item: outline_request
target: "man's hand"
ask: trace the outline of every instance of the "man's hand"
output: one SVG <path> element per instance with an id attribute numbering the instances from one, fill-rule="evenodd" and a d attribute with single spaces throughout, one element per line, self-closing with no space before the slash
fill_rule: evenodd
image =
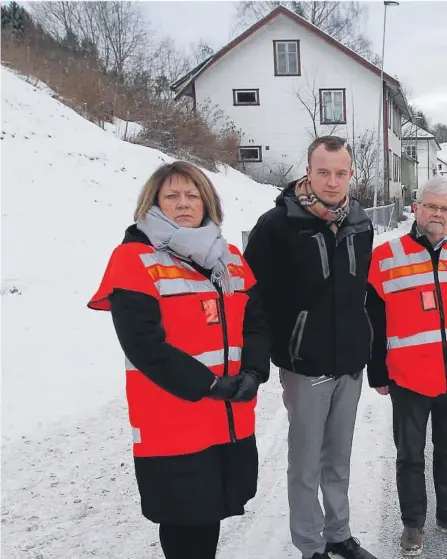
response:
<path id="1" fill-rule="evenodd" d="M 380 394 L 380 395 L 385 396 L 389 395 L 389 386 L 383 386 L 385 387 L 380 387 L 374 389 Z"/>

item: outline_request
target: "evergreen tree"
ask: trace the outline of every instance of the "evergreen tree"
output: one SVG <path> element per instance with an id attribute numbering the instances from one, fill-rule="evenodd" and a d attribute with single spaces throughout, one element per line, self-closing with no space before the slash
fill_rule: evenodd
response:
<path id="1" fill-rule="evenodd" d="M 10 33 L 15 38 L 20 39 L 24 34 L 28 25 L 31 23 L 31 19 L 25 8 L 24 8 L 13 1 L 7 5 L 1 7 L 1 24 L 2 32 Z"/>

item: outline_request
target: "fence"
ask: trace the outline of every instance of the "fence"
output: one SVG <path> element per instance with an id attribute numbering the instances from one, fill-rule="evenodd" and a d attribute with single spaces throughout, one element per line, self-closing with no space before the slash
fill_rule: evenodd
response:
<path id="1" fill-rule="evenodd" d="M 374 208 L 365 208 L 365 211 L 372 222 L 376 233 L 382 233 L 398 227 L 398 220 L 403 211 L 403 203 L 402 199 L 396 198 L 394 203 Z M 242 239 L 243 251 L 246 248 L 248 241 L 250 230 L 242 231 Z"/>
<path id="2" fill-rule="evenodd" d="M 380 206 L 373 208 L 366 208 L 365 211 L 373 223 L 374 229 L 377 233 L 381 233 L 397 227 L 398 210 L 396 212 L 396 203 Z"/>

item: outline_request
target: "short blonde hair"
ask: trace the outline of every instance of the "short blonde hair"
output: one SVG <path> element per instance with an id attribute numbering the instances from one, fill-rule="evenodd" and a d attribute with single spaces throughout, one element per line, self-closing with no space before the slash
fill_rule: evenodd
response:
<path id="1" fill-rule="evenodd" d="M 145 184 L 139 196 L 134 216 L 135 221 L 142 220 L 153 205 L 158 205 L 158 194 L 166 179 L 176 175 L 192 180 L 199 191 L 204 204 L 205 216 L 218 225 L 221 225 L 223 218 L 223 214 L 221 202 L 218 194 L 208 177 L 199 168 L 192 164 L 184 161 L 175 161 L 172 163 L 164 164 L 159 167 L 155 171 Z"/>

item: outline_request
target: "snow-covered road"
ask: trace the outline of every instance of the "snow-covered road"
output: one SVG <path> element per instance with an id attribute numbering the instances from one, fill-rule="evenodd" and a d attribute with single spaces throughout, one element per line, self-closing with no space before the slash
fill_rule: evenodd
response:
<path id="1" fill-rule="evenodd" d="M 161 559 L 162 555 L 157 541 L 157 528 L 141 517 L 133 469 L 126 409 L 123 401 L 114 401 L 79 424 L 62 424 L 40 440 L 23 439 L 3 451 L 2 556 L 6 559 L 81 559 L 92 557 L 99 559 Z M 249 504 L 246 516 L 224 521 L 218 559 L 284 559 L 288 557 L 301 558 L 290 542 L 286 485 L 287 441 L 287 418 L 282 404 L 281 389 L 275 368 L 271 380 L 262 390 L 258 411 L 258 438 L 261 464 L 258 494 Z M 380 559 L 397 559 L 400 524 L 394 477 L 395 452 L 391 436 L 391 406 L 388 398 L 380 397 L 365 384 L 359 408 L 352 463 L 351 508 L 353 533 Z M 430 508 L 427 527 L 427 544 L 423 559 L 446 559 L 447 539 L 433 528 L 434 521 L 432 480 L 429 472 Z M 430 463 L 430 444 L 427 459 Z"/>

